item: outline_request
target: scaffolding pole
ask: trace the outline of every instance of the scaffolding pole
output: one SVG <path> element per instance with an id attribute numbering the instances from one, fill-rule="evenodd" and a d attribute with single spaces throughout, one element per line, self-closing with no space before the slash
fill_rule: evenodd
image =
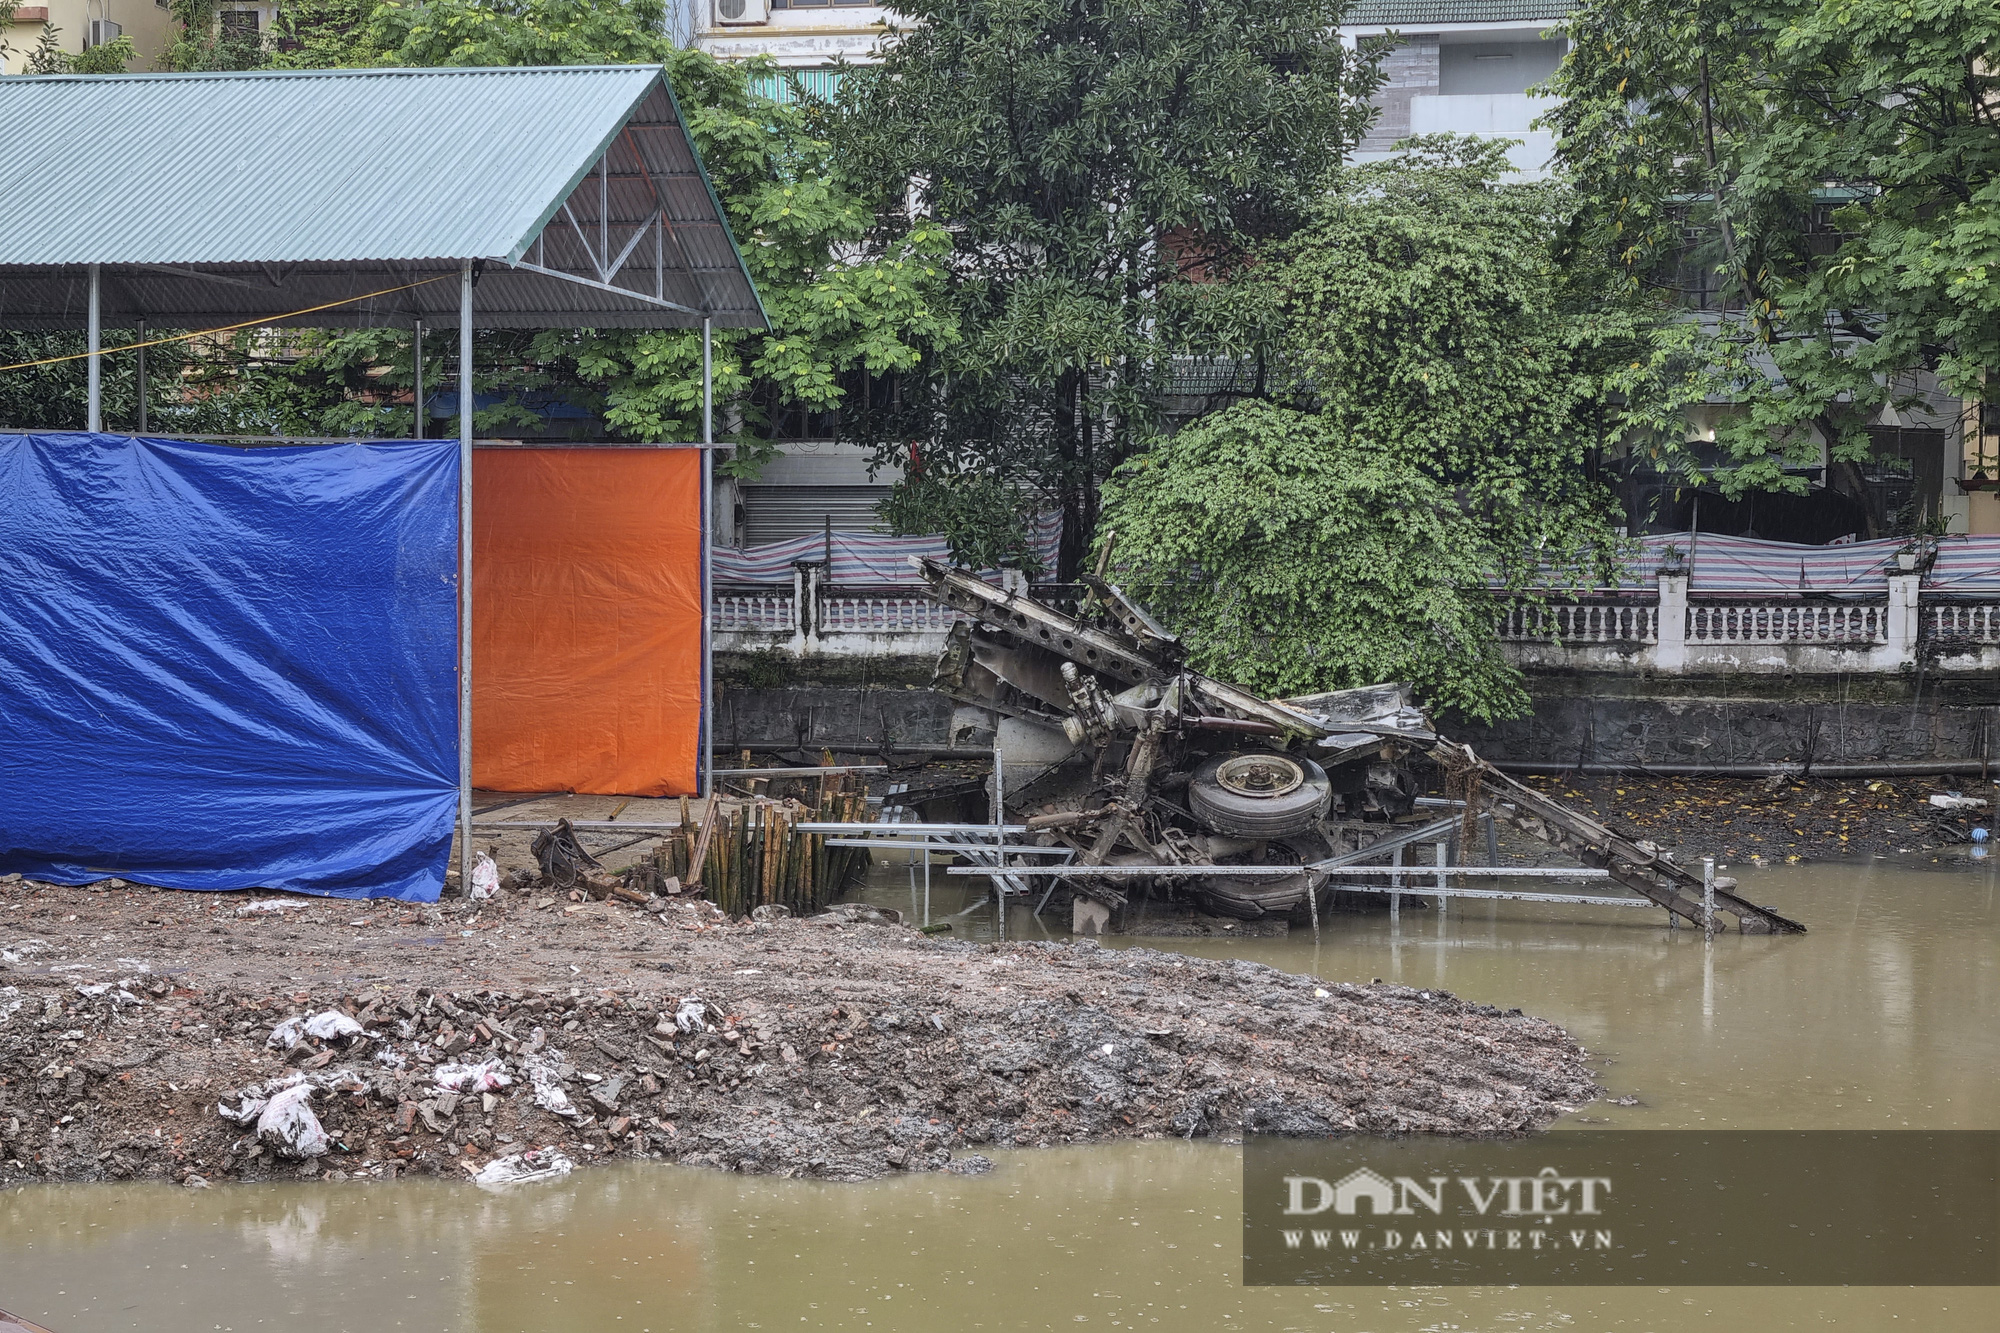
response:
<path id="1" fill-rule="evenodd" d="M 90 264 L 88 268 L 87 353 L 87 430 L 92 433 L 100 433 L 102 428 L 101 273 L 99 264 Z"/>
<path id="2" fill-rule="evenodd" d="M 459 469 L 460 473 L 459 552 L 459 766 L 460 892 L 470 893 L 473 823 L 472 799 L 472 578 L 473 522 L 472 449 L 473 433 L 473 264 L 467 259 L 461 269 L 459 360 Z"/>
<path id="3" fill-rule="evenodd" d="M 699 796 L 707 798 L 713 797 L 713 763 L 711 749 L 713 734 L 713 619 L 712 596 L 713 504 L 713 456 L 712 319 L 704 313 L 701 336 L 702 396 L 702 442 L 700 472 L 700 591 L 701 597 L 700 742 L 697 748 Z"/>

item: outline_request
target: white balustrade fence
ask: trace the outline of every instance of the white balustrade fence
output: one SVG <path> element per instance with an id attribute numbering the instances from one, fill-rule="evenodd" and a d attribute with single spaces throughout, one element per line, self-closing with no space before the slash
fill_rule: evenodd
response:
<path id="1" fill-rule="evenodd" d="M 945 633 L 963 616 L 921 594 L 906 595 L 887 593 L 851 595 L 829 588 L 818 603 L 816 621 L 819 633 Z"/>
<path id="2" fill-rule="evenodd" d="M 1521 605 L 1510 608 L 1503 618 L 1498 637 L 1505 641 L 1581 643 L 1653 643 L 1658 641 L 1659 617 L 1656 603 L 1555 603 L 1544 606 Z"/>
<path id="3" fill-rule="evenodd" d="M 1825 605 L 1725 603 L 1689 605 L 1686 640 L 1691 643 L 1843 645 L 1876 645 L 1887 641 L 1887 605 L 1881 604 Z"/>
<path id="4" fill-rule="evenodd" d="M 1946 642 L 1990 644 L 2000 643 L 2000 605 L 1945 604 L 1932 606 L 1926 609 L 1927 620 L 1926 629 L 1932 639 Z"/>
<path id="5" fill-rule="evenodd" d="M 798 628 L 797 602 L 791 592 L 773 593 L 717 593 L 712 600 L 712 623 L 717 633 L 790 633 Z"/>
<path id="6" fill-rule="evenodd" d="M 1495 630 L 1516 661 L 1531 667 L 1610 671 L 1709 672 L 1762 671 L 1897 671 L 1915 664 L 1925 640 L 1939 650 L 1929 656 L 1944 670 L 2000 670 L 2000 600 L 1933 602 L 1921 596 L 1920 575 L 1888 575 L 1885 601 L 1817 602 L 1764 599 L 1690 601 L 1685 576 L 1660 576 L 1655 596 L 1609 598 L 1508 607 Z M 721 647 L 738 649 L 785 648 L 800 655 L 935 654 L 961 614 L 937 604 L 916 587 L 829 587 L 814 566 L 800 566 L 790 587 L 742 585 L 717 590 L 712 608 Z M 1077 590 L 1041 584 L 1035 593 L 1049 601 L 1072 600 Z"/>

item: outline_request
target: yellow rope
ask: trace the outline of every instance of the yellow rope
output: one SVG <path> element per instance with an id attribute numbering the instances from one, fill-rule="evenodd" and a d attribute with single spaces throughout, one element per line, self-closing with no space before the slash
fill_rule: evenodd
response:
<path id="1" fill-rule="evenodd" d="M 345 298 L 274 316 L 264 316 L 218 327 L 131 343 L 116 347 L 99 349 L 96 355 L 105 355 L 188 340 L 250 327 L 270 324 L 295 317 L 412 289 L 458 276 L 454 274 L 443 274 L 433 278 Z M 86 351 L 0 366 L 0 372 L 10 371 L 88 358 L 93 353 Z"/>

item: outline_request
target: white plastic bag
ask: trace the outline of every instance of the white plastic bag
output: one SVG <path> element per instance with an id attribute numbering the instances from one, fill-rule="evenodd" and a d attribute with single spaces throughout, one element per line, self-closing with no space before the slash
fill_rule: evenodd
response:
<path id="1" fill-rule="evenodd" d="M 676 1024 L 683 1033 L 690 1033 L 707 1030 L 708 1025 L 706 1020 L 709 1007 L 706 1001 L 694 996 L 687 996 L 680 1001 L 675 1017 Z"/>
<path id="2" fill-rule="evenodd" d="M 328 1010 L 312 1016 L 297 1016 L 276 1025 L 266 1043 L 272 1049 L 288 1049 L 299 1042 L 306 1035 L 325 1041 L 335 1040 L 363 1033 L 363 1028 L 356 1020 L 337 1010 Z"/>
<path id="3" fill-rule="evenodd" d="M 553 1147 L 529 1150 L 490 1161 L 471 1177 L 473 1182 L 483 1188 L 492 1189 L 558 1178 L 568 1174 L 575 1168 L 573 1162 Z"/>
<path id="4" fill-rule="evenodd" d="M 277 1090 L 264 1105 L 257 1121 L 257 1138 L 284 1156 L 303 1159 L 324 1155 L 329 1149 L 329 1139 L 308 1102 L 315 1090 L 310 1083 L 302 1081 Z"/>
<path id="5" fill-rule="evenodd" d="M 469 897 L 475 900 L 491 899 L 497 896 L 500 888 L 497 867 L 491 857 L 483 853 L 475 860 Z"/>
<path id="6" fill-rule="evenodd" d="M 535 1058 L 528 1063 L 527 1071 L 534 1090 L 532 1095 L 536 1105 L 549 1113 L 571 1119 L 579 1119 L 581 1114 L 570 1100 L 562 1084 L 559 1059 Z"/>
<path id="7" fill-rule="evenodd" d="M 465 1093 L 480 1093 L 494 1091 L 510 1085 L 514 1081 L 501 1060 L 492 1059 L 477 1065 L 445 1064 L 434 1067 L 433 1077 L 436 1084 L 441 1090 Z"/>

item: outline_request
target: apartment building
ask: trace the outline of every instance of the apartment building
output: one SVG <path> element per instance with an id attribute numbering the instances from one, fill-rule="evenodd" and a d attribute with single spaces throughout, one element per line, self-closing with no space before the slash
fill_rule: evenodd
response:
<path id="1" fill-rule="evenodd" d="M 136 72 L 151 71 L 178 31 L 166 0 L 44 0 L 17 6 L 10 24 L 0 30 L 0 42 L 5 42 L 4 71 L 10 75 L 25 72 L 29 58 L 41 41 L 44 30 L 54 29 L 56 42 L 65 53 L 76 56 L 90 46 L 108 43 L 122 36 L 130 37 L 137 52 L 129 67 Z"/>

